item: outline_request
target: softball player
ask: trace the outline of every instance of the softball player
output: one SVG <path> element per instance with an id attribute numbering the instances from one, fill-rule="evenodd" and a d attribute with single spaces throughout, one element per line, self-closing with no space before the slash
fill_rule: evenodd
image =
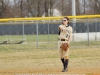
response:
<path id="1" fill-rule="evenodd" d="M 58 42 L 58 47 L 60 55 L 61 60 L 63 64 L 63 68 L 62 72 L 64 72 L 68 71 L 68 65 L 69 57 L 68 59 L 69 51 L 69 47 L 67 51 L 62 50 L 60 47 L 62 44 L 63 43 L 68 43 L 69 44 L 71 40 L 72 36 L 72 28 L 73 27 L 69 26 L 69 18 L 68 17 L 64 17 L 62 21 L 62 23 L 63 24 L 59 25 L 58 30 L 59 28 Z"/>

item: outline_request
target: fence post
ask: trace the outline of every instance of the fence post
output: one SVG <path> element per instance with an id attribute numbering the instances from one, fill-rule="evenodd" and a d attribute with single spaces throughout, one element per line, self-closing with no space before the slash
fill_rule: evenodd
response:
<path id="1" fill-rule="evenodd" d="M 73 43 L 74 41 L 74 22 L 73 24 Z"/>
<path id="2" fill-rule="evenodd" d="M 74 33 L 76 33 L 76 26 L 75 28 L 76 24 L 76 18 L 74 18 L 72 19 L 73 27 L 73 43 L 74 41 Z"/>
<path id="3" fill-rule="evenodd" d="M 97 23 L 95 18 L 94 22 L 95 20 L 95 41 L 97 41 Z"/>
<path id="4" fill-rule="evenodd" d="M 88 46 L 90 45 L 89 42 L 89 26 L 88 22 L 89 22 L 87 18 L 87 34 Z"/>
<path id="5" fill-rule="evenodd" d="M 22 34 L 23 32 L 23 38 L 26 42 L 26 39 L 24 31 L 24 22 L 23 20 L 22 30 L 23 28 Z"/>
<path id="6" fill-rule="evenodd" d="M 9 36 L 10 40 L 10 44 L 12 44 L 12 39 L 10 35 Z"/>
<path id="7" fill-rule="evenodd" d="M 38 21 L 36 19 L 36 27 L 37 39 L 36 37 L 37 41 L 36 39 L 37 49 L 38 47 Z"/>
<path id="8" fill-rule="evenodd" d="M 49 42 L 49 19 L 48 21 L 48 44 Z"/>

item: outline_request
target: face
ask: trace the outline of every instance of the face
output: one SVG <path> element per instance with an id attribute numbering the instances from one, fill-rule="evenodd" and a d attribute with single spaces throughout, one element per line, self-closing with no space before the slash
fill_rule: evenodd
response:
<path id="1" fill-rule="evenodd" d="M 65 18 L 63 18 L 62 22 L 65 26 L 68 22 L 69 21 Z"/>

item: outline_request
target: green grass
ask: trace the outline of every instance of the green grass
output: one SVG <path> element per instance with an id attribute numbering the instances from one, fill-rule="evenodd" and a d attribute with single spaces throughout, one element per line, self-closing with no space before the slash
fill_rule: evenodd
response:
<path id="1" fill-rule="evenodd" d="M 56 41 L 58 37 L 59 36 L 54 34 L 46 35 L 48 34 L 44 35 L 46 34 L 42 35 L 38 35 L 40 36 L 34 35 L 24 35 L 26 36 L 20 35 L 6 35 L 8 36 L 4 35 L 1 35 L 0 37 L 0 41 L 9 39 L 10 41 L 10 39 L 13 40 L 24 39 L 25 37 L 27 41 L 30 42 L 36 42 L 37 40 L 37 39 L 42 42 L 45 41 L 45 42 L 49 40 L 52 41 Z"/>
<path id="2" fill-rule="evenodd" d="M 22 39 L 26 38 L 26 41 L 29 42 L 36 42 L 38 40 L 40 42 L 56 42 L 58 39 L 58 35 L 56 34 L 51 34 L 47 35 L 49 34 L 45 34 L 41 35 L 43 34 L 36 36 L 38 35 L 32 34 L 34 35 L 24 35 L 26 36 L 20 35 L 6 35 L 8 36 L 4 35 L 0 35 L 0 41 L 8 39 L 8 40 L 12 39 L 10 40 L 15 40 Z M 99 42 L 93 42 L 95 41 L 89 43 L 93 45 L 96 44 L 100 44 Z M 87 41 L 83 42 L 81 43 L 83 44 L 87 44 Z M 80 45 L 80 43 L 75 43 L 78 45 Z"/>
<path id="3" fill-rule="evenodd" d="M 10 45 L 12 44 L 4 45 L 0 45 L 1 46 L 0 51 L 3 50 L 9 50 L 7 49 L 16 50 L 21 50 L 19 49 L 23 50 L 27 49 L 28 51 L 30 47 L 32 50 L 33 47 L 37 49 L 38 47 L 38 49 L 53 50 L 57 49 L 58 45 L 58 35 L 54 34 L 46 35 L 48 34 L 44 35 L 38 35 L 40 36 L 34 35 L 28 35 L 24 36 L 26 37 L 26 43 L 25 41 L 23 45 L 18 44 L 20 45 L 17 44 L 13 45 L 14 44 Z M 85 48 L 91 48 L 89 47 L 94 48 L 92 47 L 96 48 L 100 48 L 100 42 L 98 41 L 91 41 L 90 40 L 89 45 L 88 47 L 88 42 L 86 41 L 82 42 L 71 42 L 70 44 L 70 48 L 73 50 Z M 12 40 L 16 42 L 16 40 L 20 41 L 21 39 L 22 41 L 23 37 L 22 35 L 10 35 L 12 36 L 7 36 L 9 40 L 11 37 L 11 41 Z M 4 36 L 0 36 L 0 41 L 6 40 L 6 35 L 2 35 Z M 18 40 L 19 38 L 20 40 Z M 14 49 L 13 47 L 14 45 Z"/>

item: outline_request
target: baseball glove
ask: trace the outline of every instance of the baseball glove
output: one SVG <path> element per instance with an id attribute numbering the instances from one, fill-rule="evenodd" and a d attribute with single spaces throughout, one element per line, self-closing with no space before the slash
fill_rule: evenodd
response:
<path id="1" fill-rule="evenodd" d="M 69 47 L 69 44 L 65 43 L 63 43 L 60 47 L 62 50 L 67 51 Z"/>

